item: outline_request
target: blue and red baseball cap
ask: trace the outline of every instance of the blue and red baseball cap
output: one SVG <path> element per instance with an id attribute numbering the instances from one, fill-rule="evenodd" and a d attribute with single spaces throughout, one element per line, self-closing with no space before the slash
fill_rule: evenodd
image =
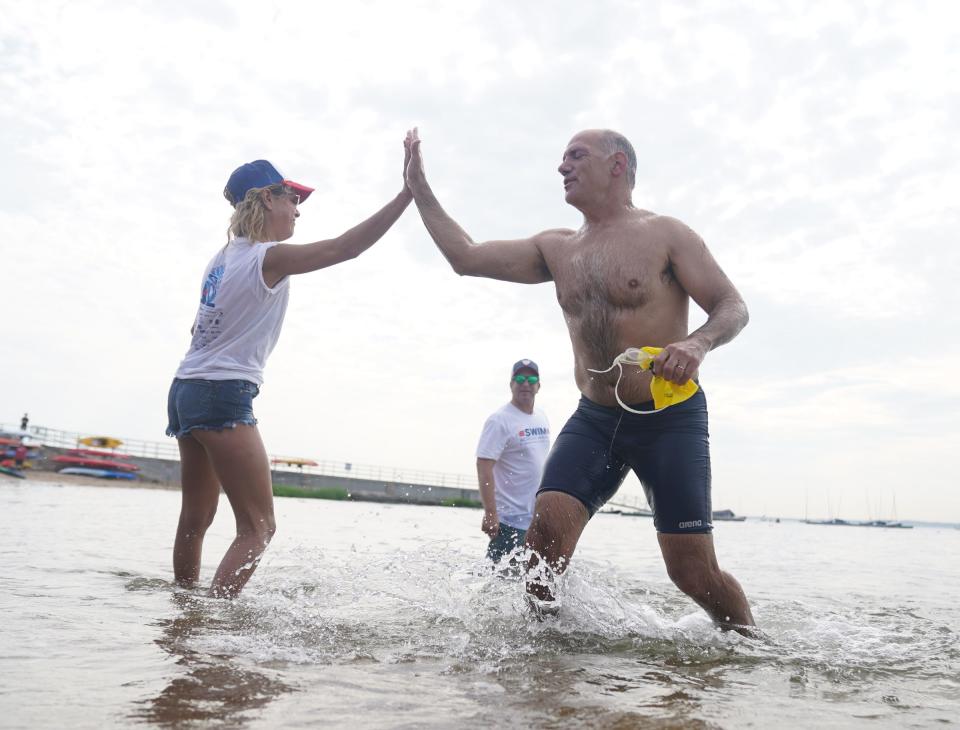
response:
<path id="1" fill-rule="evenodd" d="M 529 369 L 539 376 L 539 370 L 537 364 L 533 361 L 529 359 L 523 359 L 518 361 L 512 366 L 511 375 L 516 375 L 521 369 Z"/>
<path id="2" fill-rule="evenodd" d="M 247 192 L 252 189 L 266 187 L 277 184 L 282 184 L 299 193 L 301 203 L 315 190 L 285 178 L 272 163 L 266 160 L 257 160 L 243 165 L 233 171 L 224 190 L 224 196 L 234 207 L 243 200 Z"/>

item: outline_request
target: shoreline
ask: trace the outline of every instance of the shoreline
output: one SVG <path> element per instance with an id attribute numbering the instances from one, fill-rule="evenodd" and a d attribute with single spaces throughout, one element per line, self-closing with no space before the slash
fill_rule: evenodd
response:
<path id="1" fill-rule="evenodd" d="M 19 479 L 7 476 L 0 484 L 7 482 L 12 483 L 41 482 L 58 486 L 69 486 L 128 487 L 148 489 L 179 490 L 180 484 L 167 484 L 136 480 L 108 479 L 80 475 L 66 474 L 50 471 L 39 471 L 27 469 L 23 471 L 26 479 Z"/>
<path id="2" fill-rule="evenodd" d="M 430 506 L 446 506 L 466 508 L 475 508 L 481 506 L 479 502 L 474 504 L 469 501 L 452 500 L 448 503 L 421 502 L 403 497 L 357 492 L 347 494 L 345 490 L 303 487 L 273 483 L 275 498 L 325 499 L 358 502 L 374 502 L 388 504 L 408 504 Z M 25 478 L 6 477 L 6 481 L 13 485 L 34 482 L 63 487 L 74 486 L 86 486 L 110 488 L 129 488 L 179 491 L 181 487 L 180 483 L 173 484 L 136 480 L 110 479 L 27 469 L 23 471 Z M 343 491 L 345 496 L 338 496 L 330 493 Z M 0 485 L 6 483 L 0 479 Z"/>
<path id="3" fill-rule="evenodd" d="M 21 485 L 32 482 L 40 482 L 60 487 L 77 486 L 86 486 L 112 488 L 124 487 L 128 488 L 180 491 L 180 483 L 170 484 L 138 480 L 115 480 L 77 475 L 64 475 L 57 472 L 32 470 L 24 470 L 25 480 L 0 475 L 0 487 L 7 485 Z M 398 497 L 390 497 L 360 493 L 352 493 L 346 501 L 361 502 L 374 502 L 390 504 L 408 504 L 430 506 L 452 506 L 464 508 L 477 508 L 472 504 L 435 504 L 419 502 Z M 918 521 L 914 520 L 901 520 L 916 527 L 960 530 L 960 523 Z M 290 497 L 301 498 L 324 498 L 317 495 L 275 494 L 275 499 Z M 756 523 L 772 520 L 760 517 L 751 517 L 747 520 Z M 791 522 L 804 522 L 803 518 L 787 517 L 780 519 Z"/>

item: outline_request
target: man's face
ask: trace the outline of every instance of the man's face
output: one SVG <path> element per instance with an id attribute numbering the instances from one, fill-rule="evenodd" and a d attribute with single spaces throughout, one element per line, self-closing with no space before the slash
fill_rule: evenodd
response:
<path id="1" fill-rule="evenodd" d="M 566 202 L 576 206 L 589 200 L 604 192 L 610 183 L 609 166 L 605 164 L 608 156 L 602 152 L 597 134 L 593 132 L 581 132 L 572 138 L 564 152 L 558 171 L 562 175 Z"/>
<path id="2" fill-rule="evenodd" d="M 532 407 L 540 387 L 539 377 L 537 372 L 529 368 L 520 368 L 511 378 L 510 385 L 513 403 Z"/>

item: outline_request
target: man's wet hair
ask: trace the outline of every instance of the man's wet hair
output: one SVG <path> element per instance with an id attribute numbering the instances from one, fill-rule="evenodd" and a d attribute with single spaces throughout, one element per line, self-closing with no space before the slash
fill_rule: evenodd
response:
<path id="1" fill-rule="evenodd" d="M 613 154 L 617 152 L 623 152 L 627 159 L 627 175 L 626 180 L 630 189 L 634 188 L 636 176 L 637 164 L 637 159 L 635 151 L 630 142 L 621 134 L 611 130 L 604 130 L 602 136 L 602 143 L 607 154 Z"/>

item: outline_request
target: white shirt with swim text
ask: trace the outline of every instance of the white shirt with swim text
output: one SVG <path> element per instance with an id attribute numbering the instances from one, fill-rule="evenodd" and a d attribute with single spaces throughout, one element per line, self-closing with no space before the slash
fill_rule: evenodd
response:
<path id="1" fill-rule="evenodd" d="M 495 497 L 499 521 L 516 529 L 527 530 L 532 519 L 535 499 L 550 445 L 549 423 L 545 414 L 535 407 L 533 414 L 527 414 L 511 403 L 507 403 L 488 418 L 483 427 L 477 450 L 477 458 L 494 459 Z"/>

